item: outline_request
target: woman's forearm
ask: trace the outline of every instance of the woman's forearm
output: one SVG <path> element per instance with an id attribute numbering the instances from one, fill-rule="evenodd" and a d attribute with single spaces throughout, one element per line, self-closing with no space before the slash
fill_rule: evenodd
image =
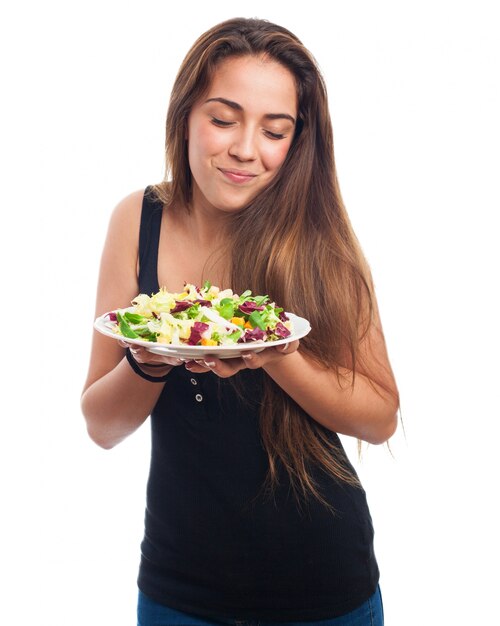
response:
<path id="1" fill-rule="evenodd" d="M 393 394 L 383 391 L 379 386 L 380 396 L 374 389 L 368 378 L 362 374 L 356 373 L 354 386 L 352 386 L 352 372 L 342 367 L 341 372 L 346 378 L 340 385 L 334 372 L 320 367 L 306 358 L 298 350 L 282 360 L 265 365 L 264 369 L 272 379 L 314 419 L 330 430 L 376 444 L 382 443 L 391 437 L 397 427 L 397 412 L 399 404 L 395 385 Z"/>
<path id="2" fill-rule="evenodd" d="M 149 382 L 141 378 L 133 372 L 124 358 L 115 368 L 94 382 L 83 392 L 81 400 L 82 411 L 85 417 L 89 434 L 93 441 L 104 448 L 110 448 L 117 444 L 138 428 L 149 416 L 163 388 L 163 384 Z"/>

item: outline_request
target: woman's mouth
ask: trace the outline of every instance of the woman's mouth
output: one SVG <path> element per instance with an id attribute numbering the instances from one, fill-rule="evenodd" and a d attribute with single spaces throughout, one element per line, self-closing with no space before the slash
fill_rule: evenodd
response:
<path id="1" fill-rule="evenodd" d="M 218 168 L 221 173 L 229 180 L 234 183 L 245 183 L 250 181 L 257 176 L 256 174 L 249 172 L 241 170 L 230 169 Z"/>

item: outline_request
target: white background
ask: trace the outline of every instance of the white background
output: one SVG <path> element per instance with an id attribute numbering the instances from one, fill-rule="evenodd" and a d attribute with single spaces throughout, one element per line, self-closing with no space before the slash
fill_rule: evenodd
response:
<path id="1" fill-rule="evenodd" d="M 0 15 L 0 50 L 2 62 L 1 149 L 2 384 L 0 455 L 1 505 L 0 562 L 2 623 L 11 625 L 76 626 L 133 626 L 149 447 L 148 424 L 113 451 L 100 450 L 87 438 L 78 402 L 88 362 L 99 257 L 111 209 L 125 194 L 162 179 L 164 122 L 169 92 L 178 66 L 195 38 L 213 24 L 236 15 L 264 17 L 292 29 L 317 57 L 329 89 L 339 176 L 344 199 L 374 274 L 390 354 L 401 392 L 403 423 L 391 444 L 393 457 L 385 447 L 365 447 L 361 463 L 356 460 L 355 442 L 345 442 L 367 490 L 375 527 L 387 626 L 494 623 L 497 617 L 498 567 L 497 460 L 499 313 L 497 236 L 500 109 L 498 25 L 490 2 L 255 1 L 244 6 L 224 0 L 214 3 L 102 1 L 98 2 L 19 2 Z"/>

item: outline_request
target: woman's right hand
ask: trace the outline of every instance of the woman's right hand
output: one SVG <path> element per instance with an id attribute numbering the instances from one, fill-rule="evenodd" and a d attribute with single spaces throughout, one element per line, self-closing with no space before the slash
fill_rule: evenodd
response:
<path id="1" fill-rule="evenodd" d="M 119 340 L 119 344 L 123 347 L 129 349 L 134 359 L 139 365 L 146 366 L 152 366 L 159 369 L 159 366 L 163 365 L 166 367 L 178 366 L 184 364 L 184 360 L 175 357 L 156 354 L 151 352 L 145 347 Z"/>

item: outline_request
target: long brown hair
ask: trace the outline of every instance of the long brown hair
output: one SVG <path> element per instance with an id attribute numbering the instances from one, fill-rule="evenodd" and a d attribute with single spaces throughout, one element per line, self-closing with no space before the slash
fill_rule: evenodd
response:
<path id="1" fill-rule="evenodd" d="M 352 228 L 341 197 L 335 167 L 332 130 L 325 84 L 313 57 L 296 36 L 284 28 L 264 20 L 235 18 L 215 26 L 197 40 L 182 63 L 173 88 L 166 122 L 166 178 L 154 189 L 164 203 L 178 202 L 188 209 L 191 198 L 191 178 L 185 136 L 187 120 L 192 107 L 208 88 L 218 64 L 229 57 L 251 55 L 273 59 L 288 69 L 295 78 L 298 98 L 298 118 L 294 138 L 284 163 L 270 185 L 241 210 L 230 214 L 227 225 L 227 252 L 230 256 L 229 283 L 236 293 L 250 288 L 254 293 L 267 294 L 284 308 L 308 319 L 313 330 L 301 342 L 301 352 L 323 367 L 334 371 L 340 384 L 354 384 L 354 378 L 343 378 L 340 365 L 348 361 L 354 373 L 360 361 L 359 346 L 373 320 L 374 291 L 369 268 Z M 311 494 L 325 503 L 311 471 L 314 465 L 335 479 L 358 485 L 358 479 L 338 443 L 327 430 L 306 414 L 267 374 L 264 378 L 264 396 L 261 411 L 261 437 L 269 458 L 269 481 L 271 486 L 277 484 L 281 465 L 288 473 L 294 493 L 305 498 Z"/>

